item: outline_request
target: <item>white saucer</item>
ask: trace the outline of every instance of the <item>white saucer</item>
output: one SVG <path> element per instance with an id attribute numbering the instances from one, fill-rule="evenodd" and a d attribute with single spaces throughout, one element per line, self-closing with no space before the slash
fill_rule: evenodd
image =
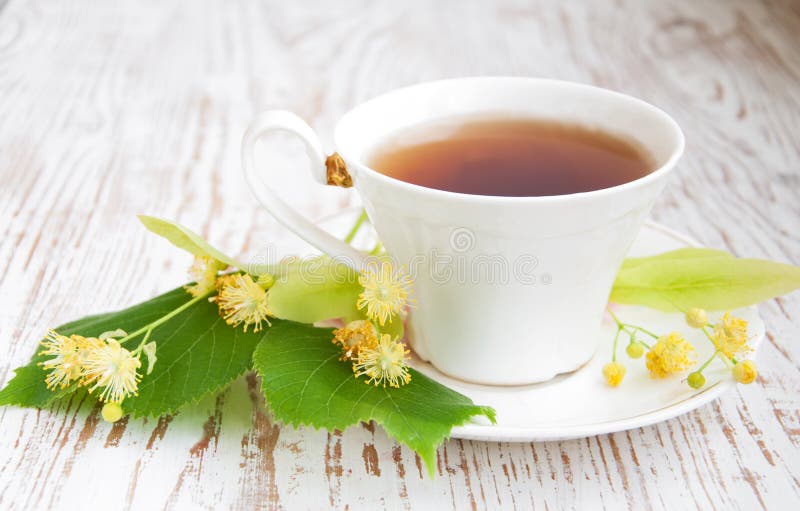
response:
<path id="1" fill-rule="evenodd" d="M 648 425 L 675 417 L 695 409 L 713 400 L 736 384 L 727 368 L 719 361 L 715 361 L 703 372 L 708 382 L 703 389 L 693 390 L 683 380 L 685 375 L 656 381 L 649 377 L 643 359 L 631 360 L 624 352 L 625 344 L 621 341 L 617 357 L 628 369 L 621 387 L 609 388 L 602 378 L 601 369 L 610 359 L 615 328 L 609 318 L 600 334 L 600 348 L 591 361 L 575 372 L 559 376 L 547 382 L 525 386 L 503 387 L 470 384 L 445 376 L 430 364 L 415 358 L 410 365 L 435 380 L 471 398 L 476 404 L 492 406 L 497 413 L 495 426 L 485 422 L 467 424 L 453 429 L 451 435 L 455 438 L 496 441 L 522 442 L 569 439 L 621 431 Z M 658 333 L 680 330 L 696 348 L 698 360 L 706 360 L 714 350 L 702 334 L 687 327 L 681 314 L 666 314 L 641 307 L 615 306 L 615 311 L 623 321 L 640 325 Z M 687 237 L 655 223 L 647 223 L 630 249 L 630 256 L 649 255 L 698 244 Z M 322 227 L 341 237 L 349 230 L 360 210 L 348 209 L 319 221 Z M 735 311 L 737 315 L 747 320 L 753 348 L 757 348 L 765 334 L 764 325 L 755 307 Z M 308 246 L 288 238 L 278 242 L 279 253 L 309 253 Z M 375 237 L 366 223 L 355 242 L 360 248 L 372 246 Z"/>

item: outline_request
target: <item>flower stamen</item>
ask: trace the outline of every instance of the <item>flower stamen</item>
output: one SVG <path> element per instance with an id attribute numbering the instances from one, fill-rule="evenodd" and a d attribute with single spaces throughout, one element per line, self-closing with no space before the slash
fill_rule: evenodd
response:
<path id="1" fill-rule="evenodd" d="M 353 370 L 356 377 L 364 375 L 369 378 L 364 383 L 393 387 L 397 388 L 408 383 L 411 379 L 406 362 L 406 357 L 410 352 L 397 340 L 393 340 L 389 334 L 382 334 L 377 344 L 373 346 L 362 346 L 359 350 L 357 361 L 353 365 Z"/>
<path id="2" fill-rule="evenodd" d="M 365 289 L 358 297 L 357 305 L 358 309 L 366 309 L 366 314 L 369 319 L 377 322 L 382 326 L 396 314 L 402 314 L 404 308 L 409 301 L 412 280 L 403 267 L 395 268 L 389 261 L 380 261 L 375 264 L 371 264 L 359 277 L 359 284 Z"/>
<path id="3" fill-rule="evenodd" d="M 744 319 L 733 317 L 729 312 L 724 314 L 723 318 L 715 327 L 711 335 L 711 339 L 717 350 L 727 358 L 732 359 L 738 354 L 750 353 L 751 349 L 747 344 L 748 338 L 747 330 L 748 324 Z"/>
<path id="4" fill-rule="evenodd" d="M 81 355 L 79 343 L 80 336 L 73 335 L 69 337 L 59 334 L 54 330 L 49 330 L 45 337 L 41 342 L 44 349 L 38 355 L 50 355 L 54 357 L 39 363 L 39 365 L 49 372 L 45 380 L 48 389 L 64 388 L 74 381 L 80 378 L 82 373 Z"/>
<path id="5" fill-rule="evenodd" d="M 349 323 L 344 327 L 333 331 L 334 337 L 332 341 L 335 344 L 340 346 L 343 352 L 341 360 L 346 360 L 348 359 L 357 360 L 360 349 L 365 348 L 373 348 L 378 344 L 377 332 L 375 328 L 369 321 L 362 320 L 358 320 Z"/>
<path id="6" fill-rule="evenodd" d="M 224 278 L 220 284 L 217 299 L 220 313 L 227 323 L 234 327 L 244 323 L 245 333 L 249 326 L 254 326 L 253 332 L 261 331 L 263 321 L 272 326 L 268 318 L 272 314 L 268 307 L 268 295 L 264 288 L 254 282 L 251 276 L 247 274 L 236 274 Z"/>
<path id="7" fill-rule="evenodd" d="M 89 389 L 90 393 L 100 388 L 99 400 L 106 402 L 121 403 L 125 398 L 131 395 L 137 395 L 139 382 L 141 378 L 137 371 L 141 365 L 140 358 L 121 346 L 117 340 L 109 338 L 104 343 L 96 345 L 88 350 L 84 366 L 83 385 L 95 384 Z"/>
<path id="8" fill-rule="evenodd" d="M 664 378 L 672 374 L 678 373 L 687 369 L 696 362 L 692 357 L 694 352 L 694 348 L 679 332 L 674 332 L 659 337 L 656 343 L 651 347 L 646 356 L 646 366 L 649 371 L 652 378 Z"/>
<path id="9" fill-rule="evenodd" d="M 227 265 L 211 257 L 205 256 L 196 256 L 193 263 L 188 272 L 190 276 L 194 281 L 194 284 L 185 286 L 186 291 L 194 297 L 202 296 L 212 292 L 215 288 L 218 272 L 227 268 Z"/>

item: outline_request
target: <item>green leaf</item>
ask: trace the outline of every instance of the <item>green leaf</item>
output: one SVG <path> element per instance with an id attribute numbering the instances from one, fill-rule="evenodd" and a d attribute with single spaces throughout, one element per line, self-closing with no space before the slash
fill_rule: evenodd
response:
<path id="1" fill-rule="evenodd" d="M 358 282 L 358 273 L 349 267 L 326 256 L 321 256 L 316 258 L 299 261 L 284 268 L 280 277 L 269 290 L 269 308 L 276 317 L 304 323 L 312 323 L 328 319 L 353 317 L 359 315 L 355 305 L 359 294 L 364 290 Z"/>
<path id="2" fill-rule="evenodd" d="M 182 249 L 196 256 L 204 256 L 211 257 L 231 266 L 246 270 L 246 267 L 240 263 L 212 246 L 200 236 L 186 227 L 174 222 L 150 216 L 140 215 L 138 217 L 144 226 L 150 231 L 164 238 L 177 247 Z"/>
<path id="3" fill-rule="evenodd" d="M 57 397 L 55 392 L 49 390 L 44 383 L 44 379 L 47 374 L 36 364 L 43 358 L 36 355 L 28 365 L 15 369 L 15 375 L 0 392 L 0 405 L 17 405 L 27 407 L 45 407 Z"/>
<path id="4" fill-rule="evenodd" d="M 494 423 L 495 412 L 492 408 L 476 405 L 468 398 L 440 384 L 413 370 L 411 382 L 399 388 L 384 388 L 365 384 L 363 379 L 355 379 L 350 363 L 339 361 L 341 353 L 331 342 L 333 330 L 286 322 L 269 329 L 264 340 L 256 349 L 253 360 L 254 367 L 262 379 L 262 390 L 275 417 L 284 422 L 295 426 L 305 424 L 318 428 L 344 429 L 361 421 L 373 420 L 382 425 L 388 434 L 416 451 L 424 461 L 431 476 L 434 472 L 437 446 L 449 435 L 453 426 L 464 424 L 473 416 L 484 415 Z"/>
<path id="5" fill-rule="evenodd" d="M 158 361 L 149 375 L 144 375 L 139 387 L 139 395 L 125 400 L 124 409 L 135 416 L 156 416 L 174 412 L 183 405 L 195 402 L 206 395 L 221 389 L 250 368 L 253 352 L 265 333 L 247 333 L 229 326 L 219 317 L 215 305 L 205 300 L 201 300 L 153 330 L 150 341 L 158 341 Z M 132 332 L 176 309 L 191 298 L 181 287 L 148 301 L 121 311 L 87 317 L 58 327 L 56 331 L 65 335 L 76 333 L 85 336 L 98 336 L 104 332 L 119 329 Z M 0 405 L 13 404 L 32 407 L 45 407 L 64 393 L 49 391 L 44 384 L 45 372 L 36 364 L 43 358 L 35 355 L 28 365 L 17 369 L 15 377 L 0 392 Z M 127 342 L 125 348 L 134 349 L 143 338 L 137 337 Z"/>
<path id="6" fill-rule="evenodd" d="M 610 301 L 623 304 L 641 305 L 664 311 L 684 311 L 695 306 L 711 310 L 728 310 L 749 306 L 790 292 L 800 287 L 800 268 L 794 266 L 766 260 L 750 259 L 738 259 L 725 252 L 706 249 L 682 249 L 650 257 L 629 259 L 624 263 L 617 276 L 610 297 Z"/>

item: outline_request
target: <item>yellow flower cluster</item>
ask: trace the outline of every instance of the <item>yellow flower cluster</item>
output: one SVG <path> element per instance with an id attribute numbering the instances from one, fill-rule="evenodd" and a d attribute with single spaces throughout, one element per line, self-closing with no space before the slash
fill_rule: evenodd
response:
<path id="1" fill-rule="evenodd" d="M 738 354 L 743 354 L 747 353 L 751 350 L 748 344 L 747 322 L 741 318 L 732 317 L 730 313 L 725 313 L 722 319 L 714 328 L 711 338 L 714 345 L 719 352 L 729 359 L 733 359 Z"/>
<path id="2" fill-rule="evenodd" d="M 359 284 L 363 287 L 356 304 L 357 308 L 364 311 L 366 319 L 351 322 L 345 327 L 334 331 L 333 343 L 339 345 L 342 350 L 342 360 L 351 360 L 353 364 L 353 371 L 356 377 L 366 376 L 365 383 L 369 384 L 396 387 L 407 384 L 411 378 L 406 361 L 409 351 L 401 341 L 386 333 L 379 334 L 377 326 L 383 327 L 402 317 L 411 301 L 411 279 L 403 267 L 396 267 L 389 259 L 376 259 L 369 262 L 359 276 Z"/>
<path id="3" fill-rule="evenodd" d="M 694 347 L 678 332 L 672 332 L 666 335 L 657 335 L 639 326 L 621 322 L 610 309 L 609 312 L 617 325 L 617 336 L 615 340 L 612 361 L 604 366 L 602 370 L 603 376 L 608 385 L 615 387 L 620 384 L 626 373 L 625 366 L 616 361 L 617 341 L 621 333 L 627 333 L 631 339 L 625 352 L 633 359 L 641 357 L 646 346 L 645 364 L 652 378 L 664 378 L 685 372 L 696 363 Z M 738 361 L 735 357 L 740 354 L 746 354 L 752 351 L 748 343 L 747 321 L 733 316 L 729 311 L 715 324 L 710 324 L 706 310 L 693 308 L 685 313 L 685 321 L 690 327 L 701 330 L 715 348 L 713 355 L 697 369 L 688 375 L 685 381 L 691 388 L 701 389 L 707 381 L 702 371 L 716 358 L 720 358 L 732 368 L 732 375 L 737 382 L 746 384 L 755 381 L 757 374 L 756 364 L 751 360 Z M 651 346 L 636 337 L 645 334 L 655 341 Z"/>
<path id="4" fill-rule="evenodd" d="M 106 403 L 103 414 L 106 419 L 108 405 L 113 404 L 121 410 L 121 404 L 124 399 L 132 395 L 137 395 L 138 385 L 141 378 L 138 372 L 141 364 L 138 353 L 133 353 L 122 347 L 116 339 L 104 336 L 98 338 L 76 335 L 64 336 L 51 329 L 42 342 L 43 349 L 38 355 L 51 357 L 39 363 L 47 373 L 45 381 L 49 389 L 64 388 L 72 384 L 83 386 L 90 386 L 89 393 L 99 390 L 99 399 Z"/>
<path id="5" fill-rule="evenodd" d="M 407 384 L 411 379 L 406 362 L 409 352 L 401 342 L 388 334 L 380 334 L 371 322 L 364 320 L 356 320 L 343 327 L 334 331 L 333 343 L 341 347 L 343 355 L 340 360 L 351 360 L 353 364 L 353 371 L 356 377 L 367 376 L 365 383 L 369 384 L 396 387 Z"/>
<path id="6" fill-rule="evenodd" d="M 625 366 L 618 362 L 610 362 L 603 367 L 602 372 L 608 384 L 613 387 L 619 386 L 625 375 L 627 370 Z"/>
<path id="7" fill-rule="evenodd" d="M 673 332 L 667 335 L 659 337 L 657 341 L 646 354 L 646 366 L 649 371 L 652 378 L 664 378 L 673 374 L 683 372 L 696 362 L 693 358 L 694 348 L 679 332 Z"/>
<path id="8" fill-rule="evenodd" d="M 358 309 L 366 309 L 366 317 L 382 326 L 394 316 L 403 314 L 405 306 L 409 304 L 411 292 L 411 278 L 402 267 L 397 267 L 387 260 L 379 260 L 371 262 L 359 278 L 359 283 L 364 289 L 358 298 L 357 305 Z"/>
<path id="9" fill-rule="evenodd" d="M 254 333 L 260 331 L 264 322 L 271 326 L 269 318 L 272 314 L 268 307 L 268 299 L 266 290 L 252 279 L 249 274 L 236 274 L 220 278 L 218 295 L 216 300 L 219 308 L 220 314 L 230 326 L 236 327 L 243 323 L 245 333 L 249 326 L 253 326 Z"/>
<path id="10" fill-rule="evenodd" d="M 390 334 L 382 334 L 380 339 L 376 345 L 371 346 L 360 349 L 357 360 L 353 367 L 354 374 L 358 377 L 363 375 L 368 377 L 365 383 L 370 384 L 388 386 L 397 388 L 410 382 L 411 378 L 405 360 L 409 352 L 403 344 L 391 338 Z"/>
<path id="11" fill-rule="evenodd" d="M 340 346 L 343 353 L 340 360 L 358 359 L 359 350 L 363 347 L 366 349 L 377 345 L 377 330 L 369 321 L 363 320 L 359 320 L 349 323 L 346 327 L 334 330 L 334 338 L 332 342 Z"/>
<path id="12" fill-rule="evenodd" d="M 251 326 L 254 332 L 260 331 L 264 323 L 271 325 L 268 317 L 273 317 L 268 305 L 268 295 L 267 290 L 274 282 L 273 276 L 269 274 L 260 274 L 254 282 L 252 275 L 245 273 L 218 274 L 227 269 L 227 265 L 213 258 L 204 256 L 197 256 L 189 270 L 189 274 L 196 282 L 185 288 L 192 296 L 196 297 L 210 296 L 215 290 L 218 294 L 210 300 L 217 302 L 220 314 L 226 323 L 234 327 L 243 326 L 245 333 Z"/>
<path id="13" fill-rule="evenodd" d="M 188 285 L 184 288 L 194 297 L 204 296 L 215 290 L 216 285 L 219 272 L 226 269 L 228 266 L 213 258 L 205 256 L 196 256 L 194 261 L 188 272 L 191 278 L 195 281 L 194 284 Z"/>

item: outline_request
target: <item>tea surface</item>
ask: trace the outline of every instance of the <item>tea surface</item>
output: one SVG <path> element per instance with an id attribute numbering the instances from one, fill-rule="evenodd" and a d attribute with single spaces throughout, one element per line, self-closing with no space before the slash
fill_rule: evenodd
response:
<path id="1" fill-rule="evenodd" d="M 368 165 L 381 173 L 406 182 L 430 188 L 468 194 L 502 196 L 548 196 L 590 191 L 616 186 L 642 177 L 655 169 L 651 157 L 634 143 L 609 133 L 578 125 L 529 119 L 457 119 L 423 125 L 394 133 L 377 145 L 367 159 Z"/>

